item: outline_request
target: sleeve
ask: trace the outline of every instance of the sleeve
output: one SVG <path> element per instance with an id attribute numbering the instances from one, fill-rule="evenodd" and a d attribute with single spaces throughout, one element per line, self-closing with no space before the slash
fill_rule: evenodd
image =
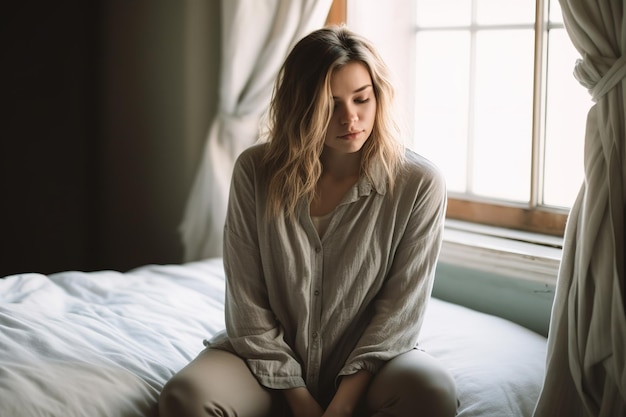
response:
<path id="1" fill-rule="evenodd" d="M 447 200 L 445 182 L 440 172 L 434 167 L 426 176 L 416 180 L 419 184 L 403 234 L 393 255 L 390 268 L 382 287 L 374 301 L 374 310 L 372 318 L 338 376 L 352 374 L 363 369 L 375 374 L 384 363 L 403 353 L 407 352 L 415 347 L 433 285 L 435 269 L 441 246 Z"/>
<path id="2" fill-rule="evenodd" d="M 257 221 L 265 221 L 256 217 L 260 215 L 257 209 L 259 204 L 265 204 L 265 201 L 257 201 L 255 178 L 256 173 L 253 159 L 240 157 L 235 165 L 230 192 L 225 226 L 223 255 L 226 278 L 225 320 L 228 340 L 236 354 L 244 359 L 255 376 L 262 385 L 274 389 L 283 389 L 306 385 L 302 376 L 302 368 L 290 346 L 284 341 L 284 333 L 270 307 L 260 254 Z"/>

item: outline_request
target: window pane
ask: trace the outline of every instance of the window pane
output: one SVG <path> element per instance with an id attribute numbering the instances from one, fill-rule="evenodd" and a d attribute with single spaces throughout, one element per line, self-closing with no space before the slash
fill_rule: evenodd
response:
<path id="1" fill-rule="evenodd" d="M 477 6 L 477 24 L 533 24 L 535 20 L 535 1 L 509 0 L 476 0 Z"/>
<path id="2" fill-rule="evenodd" d="M 558 1 L 559 0 L 552 0 L 550 1 L 549 2 L 549 21 L 552 23 L 563 23 L 563 21 L 562 10 Z"/>
<path id="3" fill-rule="evenodd" d="M 554 29 L 549 32 L 546 126 L 543 203 L 547 205 L 567 207 L 572 206 L 583 180 L 583 168 L 584 136 L 587 113 L 592 103 L 587 90 L 576 81 L 572 74 L 575 62 L 580 56 L 573 46 L 567 34 L 564 29 Z"/>
<path id="4" fill-rule="evenodd" d="M 469 25 L 471 20 L 471 0 L 418 0 L 416 3 L 416 21 L 418 26 L 423 27 L 450 26 Z"/>
<path id="5" fill-rule="evenodd" d="M 475 112 L 473 142 L 473 190 L 475 194 L 487 197 L 525 202 L 529 201 L 530 194 L 532 119 L 534 32 L 530 30 L 482 31 L 477 33 L 476 49 Z"/>
<path id="6" fill-rule="evenodd" d="M 468 126 L 469 58 L 470 38 L 468 32 L 454 31 L 438 31 L 434 32 L 420 32 L 417 37 L 416 70 L 416 139 L 413 148 L 419 153 L 436 163 L 445 173 L 449 191 L 465 192 L 466 183 L 466 160 L 467 150 L 466 145 Z"/>

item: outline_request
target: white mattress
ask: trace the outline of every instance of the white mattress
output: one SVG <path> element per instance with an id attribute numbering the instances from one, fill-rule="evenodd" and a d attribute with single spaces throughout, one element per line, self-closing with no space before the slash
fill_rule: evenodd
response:
<path id="1" fill-rule="evenodd" d="M 22 274 L 0 279 L 0 417 L 57 416 L 61 417 L 138 416 L 156 416 L 156 401 L 162 385 L 203 348 L 202 341 L 223 327 L 223 301 L 224 281 L 221 259 L 214 259 L 185 265 L 147 266 L 125 273 L 105 271 L 87 273 L 74 271 L 50 275 Z M 420 339 L 421 347 L 441 360 L 453 373 L 457 381 L 461 404 L 458 416 L 502 417 L 509 416 L 531 416 L 543 378 L 546 344 L 546 338 L 510 322 L 432 298 Z"/>

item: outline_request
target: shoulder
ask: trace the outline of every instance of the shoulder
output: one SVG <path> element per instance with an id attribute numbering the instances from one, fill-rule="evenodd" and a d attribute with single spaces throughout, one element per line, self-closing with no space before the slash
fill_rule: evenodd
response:
<path id="1" fill-rule="evenodd" d="M 445 179 L 441 170 L 432 162 L 423 156 L 411 150 L 407 150 L 396 184 L 392 193 L 392 198 L 400 209 L 407 214 L 407 218 L 412 218 L 419 222 L 429 218 L 443 218 L 447 201 L 447 191 Z"/>
<path id="2" fill-rule="evenodd" d="M 255 144 L 242 151 L 236 159 L 233 169 L 233 176 L 236 178 L 243 176 L 252 178 L 261 174 L 260 171 L 264 165 L 263 160 L 265 155 L 267 144 L 265 143 L 258 144 Z"/>
<path id="3" fill-rule="evenodd" d="M 260 164 L 260 163 L 264 157 L 266 151 L 267 143 L 259 143 L 251 146 L 247 148 L 238 156 L 236 161 L 236 165 L 250 165 L 248 164 L 256 165 Z"/>
<path id="4" fill-rule="evenodd" d="M 232 168 L 231 185 L 231 193 L 237 194 L 258 188 L 259 182 L 265 181 L 265 177 L 263 167 L 263 160 L 265 153 L 266 144 L 255 144 L 245 149 L 238 155 Z"/>
<path id="5" fill-rule="evenodd" d="M 445 193 L 446 187 L 445 179 L 441 170 L 432 162 L 423 156 L 409 149 L 405 150 L 405 156 L 399 176 L 399 185 L 412 188 L 416 187 L 420 189 L 427 188 L 441 193 Z"/>

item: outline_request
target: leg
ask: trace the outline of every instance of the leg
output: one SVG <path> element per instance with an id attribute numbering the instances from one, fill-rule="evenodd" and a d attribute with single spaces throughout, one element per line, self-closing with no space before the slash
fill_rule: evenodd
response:
<path id="1" fill-rule="evenodd" d="M 412 350 L 393 359 L 386 364 L 373 379 L 367 394 L 366 402 L 372 416 L 416 417 L 453 417 L 456 413 L 458 402 L 456 391 L 456 384 L 451 374 L 445 369 L 431 356 L 420 350 Z"/>
<path id="2" fill-rule="evenodd" d="M 273 415 L 272 410 L 275 394 L 260 385 L 252 374 L 243 360 L 237 356 L 228 352 L 214 349 L 207 349 L 202 352 L 184 368 L 170 379 L 164 387 L 159 399 L 159 417 L 200 417 L 215 416 L 248 417 L 268 417 Z"/>

